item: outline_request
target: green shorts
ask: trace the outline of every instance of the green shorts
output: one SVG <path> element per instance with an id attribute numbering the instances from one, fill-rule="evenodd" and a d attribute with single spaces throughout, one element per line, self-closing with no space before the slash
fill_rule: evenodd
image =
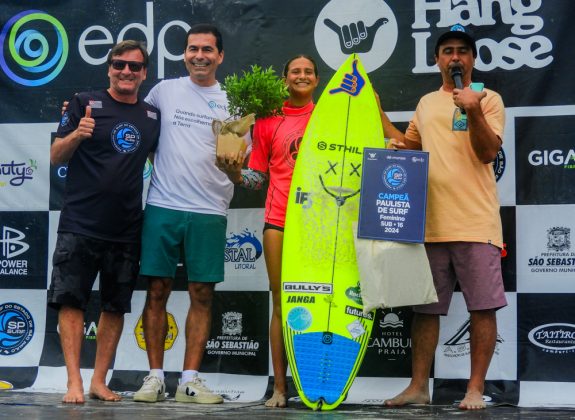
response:
<path id="1" fill-rule="evenodd" d="M 145 206 L 142 236 L 142 245 L 140 274 L 146 276 L 174 278 L 179 261 L 184 261 L 186 268 L 189 282 L 220 282 L 224 280 L 224 257 L 226 242 L 227 217 L 221 215 L 203 214 L 169 209 L 150 205 Z"/>

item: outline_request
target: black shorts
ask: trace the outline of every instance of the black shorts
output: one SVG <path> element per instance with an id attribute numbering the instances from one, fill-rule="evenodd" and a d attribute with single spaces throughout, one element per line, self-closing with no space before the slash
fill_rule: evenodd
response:
<path id="1" fill-rule="evenodd" d="M 131 311 L 131 302 L 132 294 L 136 284 L 139 268 L 140 244 L 114 242 L 92 238 L 74 233 L 59 233 L 53 257 L 53 268 L 50 287 L 48 293 L 48 305 L 57 309 L 64 305 L 86 310 L 90 294 L 94 284 L 97 274 L 100 273 L 101 310 L 108 312 L 126 313 Z"/>
<path id="2" fill-rule="evenodd" d="M 284 227 L 283 227 L 268 223 L 264 223 L 264 227 L 263 229 L 264 233 L 267 229 L 279 230 L 278 231 L 284 232 Z"/>

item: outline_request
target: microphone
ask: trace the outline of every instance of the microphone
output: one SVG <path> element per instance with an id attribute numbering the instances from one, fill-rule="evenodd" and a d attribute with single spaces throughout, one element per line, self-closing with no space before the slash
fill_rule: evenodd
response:
<path id="1" fill-rule="evenodd" d="M 460 66 L 452 66 L 450 70 L 450 74 L 454 82 L 457 89 L 463 89 L 462 75 L 462 71 Z"/>
<path id="2" fill-rule="evenodd" d="M 462 80 L 462 71 L 461 66 L 457 65 L 450 68 L 450 74 L 454 82 L 456 88 L 458 89 L 462 89 L 464 88 Z M 462 108 L 460 108 L 461 112 L 461 114 L 465 114 L 465 110 Z"/>

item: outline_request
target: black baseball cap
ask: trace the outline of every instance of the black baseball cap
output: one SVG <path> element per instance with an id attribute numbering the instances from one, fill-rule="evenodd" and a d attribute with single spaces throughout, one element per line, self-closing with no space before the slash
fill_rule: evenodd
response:
<path id="1" fill-rule="evenodd" d="M 438 55 L 440 45 L 444 43 L 447 39 L 460 39 L 466 42 L 471 49 L 472 49 L 474 58 L 477 57 L 477 50 L 475 40 L 470 30 L 466 28 L 460 24 L 457 24 L 450 27 L 449 31 L 442 33 L 437 40 L 435 47 L 435 55 Z"/>

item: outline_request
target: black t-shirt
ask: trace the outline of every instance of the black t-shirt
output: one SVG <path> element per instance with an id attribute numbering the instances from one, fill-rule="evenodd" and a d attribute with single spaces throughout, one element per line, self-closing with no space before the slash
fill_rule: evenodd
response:
<path id="1" fill-rule="evenodd" d="M 143 173 L 148 154 L 156 149 L 160 130 L 160 114 L 158 109 L 140 100 L 135 104 L 122 103 L 113 99 L 106 90 L 79 93 L 71 100 L 58 128 L 57 137 L 64 137 L 76 129 L 80 120 L 84 116 L 87 104 L 91 106 L 91 115 L 95 120 L 95 128 L 92 138 L 85 139 L 75 151 L 68 163 L 64 203 L 60 218 L 58 232 L 72 232 L 100 239 L 121 242 L 139 242 L 141 233 L 142 211 Z"/>

